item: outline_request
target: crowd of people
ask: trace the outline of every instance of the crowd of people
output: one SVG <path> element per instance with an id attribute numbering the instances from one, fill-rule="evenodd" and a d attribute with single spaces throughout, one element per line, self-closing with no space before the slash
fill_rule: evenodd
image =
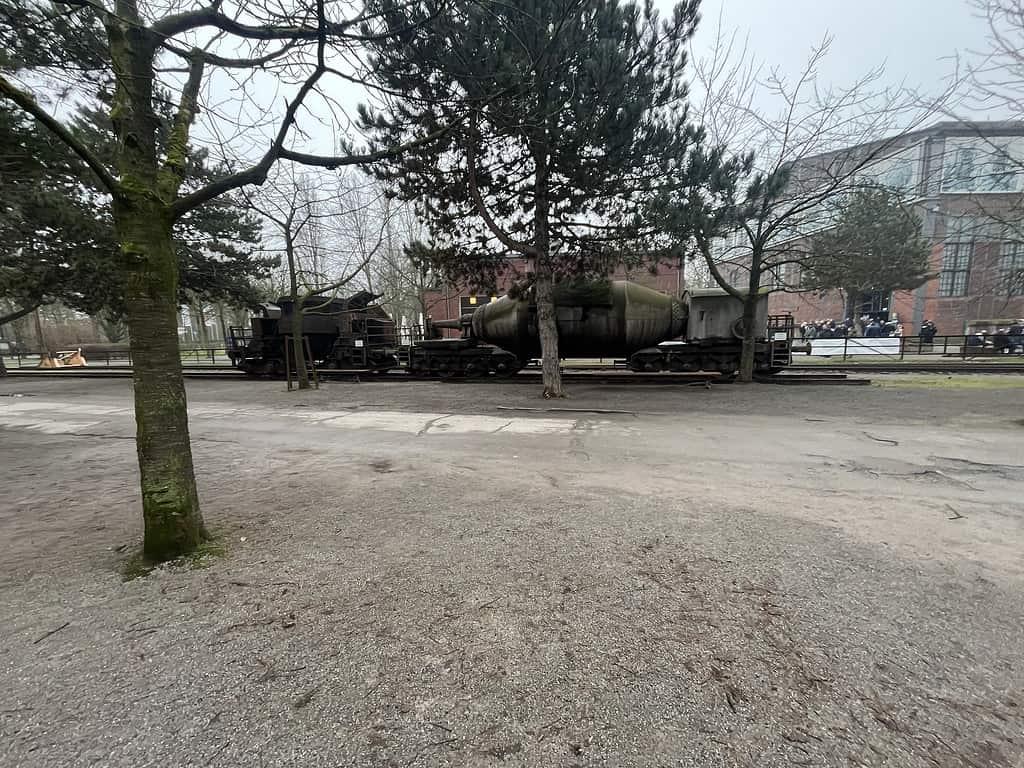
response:
<path id="1" fill-rule="evenodd" d="M 799 328 L 799 334 L 802 341 L 810 341 L 816 339 L 831 339 L 861 336 L 868 338 L 898 336 L 904 335 L 904 326 L 900 323 L 877 316 L 863 315 L 857 324 L 851 317 L 839 322 L 832 319 L 814 321 L 802 323 Z M 934 324 L 926 320 L 921 329 L 921 336 L 929 335 L 928 342 L 934 337 L 937 331 Z"/>
<path id="2" fill-rule="evenodd" d="M 865 315 L 856 322 L 849 318 L 839 322 L 829 319 L 801 323 L 798 330 L 801 341 L 809 342 L 815 339 L 833 339 L 862 336 L 866 338 L 899 337 L 904 335 L 904 326 L 899 322 L 882 317 Z M 980 330 L 969 333 L 964 338 L 967 347 L 988 348 L 998 353 L 1009 354 L 1024 353 L 1024 319 L 1019 319 L 1014 323 L 991 331 Z M 935 322 L 924 320 L 918 332 L 922 344 L 932 344 L 938 332 Z"/>
<path id="3" fill-rule="evenodd" d="M 1020 319 L 1008 326 L 997 328 L 993 333 L 983 330 L 967 335 L 967 347 L 991 347 L 995 352 L 1005 354 L 1024 353 L 1024 319 Z"/>

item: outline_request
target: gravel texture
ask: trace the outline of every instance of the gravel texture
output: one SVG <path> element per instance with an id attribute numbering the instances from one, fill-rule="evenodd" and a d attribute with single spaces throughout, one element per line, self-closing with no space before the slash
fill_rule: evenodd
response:
<path id="1" fill-rule="evenodd" d="M 84 425 L 56 434 L 9 417 L 3 407 L 34 398 L 0 398 L 0 766 L 1024 766 L 1024 428 L 1005 417 L 1007 402 L 1020 402 L 1014 381 L 983 388 L 583 388 L 553 407 L 625 409 L 637 415 L 505 411 L 496 406 L 547 408 L 528 387 L 423 384 L 330 385 L 317 393 L 289 396 L 272 383 L 229 385 L 213 381 L 191 388 L 195 454 L 207 520 L 227 550 L 201 564 L 169 566 L 125 583 L 119 574 L 140 535 L 130 403 L 124 382 L 0 382 L 0 395 L 31 394 L 41 402 L 111 411 L 105 416 L 45 416 Z M 536 434 L 345 428 L 331 425 L 340 411 L 565 419 L 565 430 Z"/>

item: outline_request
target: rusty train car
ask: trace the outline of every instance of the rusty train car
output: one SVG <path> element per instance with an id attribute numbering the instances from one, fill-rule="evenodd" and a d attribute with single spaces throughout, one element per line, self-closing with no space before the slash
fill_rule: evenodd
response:
<path id="1" fill-rule="evenodd" d="M 560 286 L 555 295 L 560 357 L 624 359 L 633 371 L 712 371 L 729 375 L 738 370 L 742 335 L 742 302 L 719 289 L 691 289 L 678 298 L 626 281 L 600 281 Z M 400 368 L 415 376 L 506 376 L 517 372 L 541 354 L 535 307 L 529 295 L 517 297 L 504 296 L 460 318 L 428 324 L 426 336 L 399 345 L 396 326 L 383 310 L 371 303 L 378 297 L 364 292 L 345 299 L 335 299 L 315 311 L 305 310 L 301 332 L 309 338 L 314 365 L 326 368 L 384 371 Z M 232 358 L 238 368 L 257 374 L 276 374 L 284 371 L 284 340 L 294 332 L 292 303 L 284 298 L 253 321 L 248 337 L 232 335 Z M 759 372 L 776 373 L 790 363 L 790 334 L 777 332 L 767 320 L 767 294 L 759 299 L 757 318 L 756 367 Z M 460 338 L 437 338 L 443 328 L 460 330 Z M 775 322 L 776 329 L 788 324 Z"/>

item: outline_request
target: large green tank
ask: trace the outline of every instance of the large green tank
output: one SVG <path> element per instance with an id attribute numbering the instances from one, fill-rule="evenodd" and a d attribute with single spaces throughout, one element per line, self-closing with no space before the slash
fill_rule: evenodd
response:
<path id="1" fill-rule="evenodd" d="M 682 302 L 678 299 L 628 281 L 602 281 L 559 286 L 555 291 L 560 357 L 620 357 L 678 336 L 685 330 L 686 318 Z M 473 336 L 515 354 L 521 359 L 538 358 L 541 353 L 536 324 L 536 311 L 529 298 L 515 299 L 505 296 L 475 310 L 471 322 Z"/>

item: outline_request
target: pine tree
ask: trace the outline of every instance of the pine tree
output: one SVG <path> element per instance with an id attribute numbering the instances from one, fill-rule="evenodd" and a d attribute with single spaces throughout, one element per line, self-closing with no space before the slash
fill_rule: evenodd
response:
<path id="1" fill-rule="evenodd" d="M 450 125 L 440 142 L 418 147 L 376 169 L 407 200 L 415 201 L 434 238 L 431 251 L 443 257 L 435 264 L 446 277 L 485 287 L 504 266 L 509 251 L 526 256 L 541 340 L 545 397 L 562 395 L 553 287 L 562 280 L 608 275 L 618 263 L 657 259 L 661 254 L 647 247 L 651 231 L 641 215 L 641 201 L 665 178 L 672 178 L 679 188 L 696 185 L 709 168 L 707 162 L 692 162 L 701 151 L 702 133 L 687 122 L 685 81 L 686 45 L 697 24 L 698 0 L 682 1 L 667 20 L 661 20 L 651 4 L 637 5 L 609 0 L 528 0 L 516 3 L 374 0 L 370 10 L 383 16 L 398 42 L 371 42 L 373 70 L 394 95 L 385 111 L 360 110 L 363 123 L 381 147 Z"/>
<path id="2" fill-rule="evenodd" d="M 0 103 L 0 210 L 4 214 L 0 219 L 0 296 L 22 309 L 57 302 L 90 314 L 106 311 L 120 317 L 124 312 L 123 282 L 119 279 L 118 246 L 110 206 L 92 175 L 63 144 L 19 113 Z M 174 238 L 179 261 L 179 303 L 223 301 L 240 307 L 255 304 L 262 298 L 257 283 L 266 277 L 273 262 L 256 254 L 261 225 L 230 195 L 195 210 L 175 223 Z M 73 123 L 76 134 L 102 158 L 113 155 L 113 131 L 103 112 L 83 107 Z M 188 184 L 204 183 L 217 177 L 219 170 L 208 168 L 205 153 L 189 150 Z M 165 137 L 170 117 L 164 114 L 160 134 Z"/>
<path id="3" fill-rule="evenodd" d="M 296 149 L 297 123 L 314 107 L 322 118 L 334 105 L 330 98 L 309 105 L 334 77 L 355 79 L 350 59 L 357 54 L 360 26 L 377 21 L 347 3 L 324 0 L 280 6 L 255 3 L 223 10 L 220 1 L 185 9 L 120 0 L 107 5 L 93 2 L 53 3 L 0 0 L 0 97 L 32 117 L 87 165 L 110 204 L 119 248 L 118 263 L 132 348 L 136 435 L 144 524 L 144 555 L 156 561 L 169 559 L 195 550 L 206 536 L 194 474 L 177 328 L 179 262 L 174 236 L 176 224 L 205 204 L 250 185 L 261 185 L 279 160 L 328 168 L 369 163 L 406 149 L 399 145 L 380 152 L 358 153 L 346 142 L 339 153 L 323 154 Z M 275 73 L 295 87 L 256 159 L 235 159 L 231 172 L 206 183 L 189 184 L 189 151 L 196 119 L 208 122 L 206 136 L 251 136 L 258 147 L 268 121 L 244 124 L 240 120 L 258 100 L 253 72 Z M 103 89 L 110 96 L 105 108 L 116 137 L 113 155 L 105 161 L 80 139 L 63 115 L 54 115 L 38 97 L 54 82 L 85 99 Z M 205 85 L 222 69 L 236 74 L 231 90 L 239 110 L 207 109 Z M 159 104 L 172 101 L 174 116 L 164 144 L 158 142 Z M 416 141 L 429 142 L 436 137 L 422 134 Z M 32 70 L 43 76 L 24 78 Z"/>
<path id="4" fill-rule="evenodd" d="M 851 194 L 842 202 L 834 227 L 811 239 L 811 257 L 804 262 L 802 287 L 813 290 L 841 289 L 845 293 L 847 317 L 856 319 L 856 308 L 867 293 L 914 289 L 935 276 L 929 272 L 930 243 L 921 236 L 921 224 L 916 215 L 902 204 L 894 192 L 879 187 L 860 190 Z"/>

